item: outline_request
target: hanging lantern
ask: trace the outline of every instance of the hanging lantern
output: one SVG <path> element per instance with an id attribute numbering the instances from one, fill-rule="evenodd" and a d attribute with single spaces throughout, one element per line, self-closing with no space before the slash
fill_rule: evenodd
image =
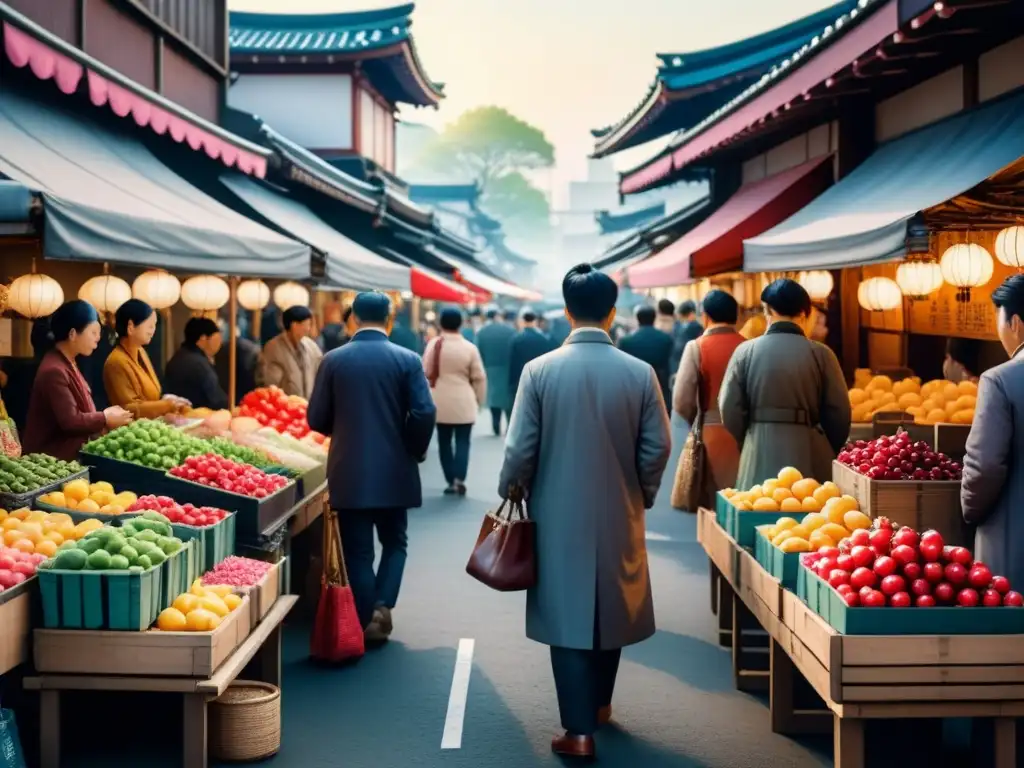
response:
<path id="1" fill-rule="evenodd" d="M 64 293 L 59 283 L 47 275 L 32 273 L 16 278 L 9 287 L 7 304 L 9 309 L 26 318 L 32 319 L 50 316 L 64 301 Z"/>
<path id="2" fill-rule="evenodd" d="M 276 287 L 273 292 L 273 296 L 274 304 L 283 312 L 295 306 L 309 306 L 310 300 L 310 295 L 307 289 L 303 286 L 294 282 L 285 282 Z"/>
<path id="3" fill-rule="evenodd" d="M 901 305 L 903 297 L 899 286 L 894 280 L 883 277 L 875 277 L 862 281 L 858 288 L 858 302 L 863 309 L 870 311 L 885 311 L 895 309 Z"/>
<path id="4" fill-rule="evenodd" d="M 957 288 L 957 301 L 968 302 L 972 288 L 983 286 L 991 280 L 994 270 L 993 258 L 985 248 L 975 243 L 962 243 L 951 246 L 943 253 L 940 263 L 942 275 L 946 282 Z"/>
<path id="5" fill-rule="evenodd" d="M 904 295 L 913 301 L 923 299 L 940 288 L 943 283 L 943 274 L 939 263 L 924 261 L 913 261 L 900 264 L 896 272 L 896 282 Z"/>
<path id="6" fill-rule="evenodd" d="M 826 300 L 831 296 L 834 285 L 833 277 L 829 271 L 821 270 L 799 272 L 797 280 L 804 288 L 813 302 L 821 302 Z"/>
<path id="7" fill-rule="evenodd" d="M 1024 226 L 1013 226 L 1004 229 L 998 233 L 995 243 L 995 256 L 1002 264 L 1015 269 L 1024 268 Z"/>
<path id="8" fill-rule="evenodd" d="M 136 298 L 147 303 L 156 310 L 166 309 L 177 303 L 181 295 L 181 284 L 177 278 L 163 270 L 150 270 L 137 277 L 132 286 L 132 295 Z"/>
<path id="9" fill-rule="evenodd" d="M 82 285 L 78 292 L 78 298 L 88 302 L 100 313 L 115 313 L 118 308 L 132 297 L 132 290 L 127 282 L 115 276 L 107 274 L 91 278 Z"/>
<path id="10" fill-rule="evenodd" d="M 230 296 L 230 290 L 228 284 L 220 278 L 212 275 L 206 275 L 189 278 L 181 285 L 181 300 L 189 308 L 197 312 L 208 312 L 218 310 L 228 303 Z"/>
<path id="11" fill-rule="evenodd" d="M 237 290 L 237 297 L 239 305 L 244 309 L 248 311 L 258 311 L 263 309 L 270 303 L 270 288 L 261 280 L 246 280 L 239 284 Z"/>

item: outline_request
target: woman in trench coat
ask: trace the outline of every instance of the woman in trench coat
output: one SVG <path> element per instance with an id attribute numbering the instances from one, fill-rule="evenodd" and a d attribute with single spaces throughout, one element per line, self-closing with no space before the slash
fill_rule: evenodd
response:
<path id="1" fill-rule="evenodd" d="M 719 409 L 724 424 L 741 447 L 736 487 L 745 490 L 777 473 L 782 467 L 793 466 L 806 476 L 823 481 L 831 478 L 831 464 L 849 437 L 851 414 L 844 376 L 835 355 L 827 346 L 808 339 L 805 330 L 814 313 L 810 297 L 798 282 L 780 278 L 767 286 L 761 296 L 768 325 L 765 334 L 738 347 L 728 366 L 719 397 Z"/>

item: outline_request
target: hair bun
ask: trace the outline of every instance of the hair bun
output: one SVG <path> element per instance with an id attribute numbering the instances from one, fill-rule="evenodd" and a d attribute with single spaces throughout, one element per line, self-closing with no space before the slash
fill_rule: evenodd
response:
<path id="1" fill-rule="evenodd" d="M 582 263 L 576 267 L 577 274 L 588 274 L 594 271 L 593 265 L 589 263 Z"/>

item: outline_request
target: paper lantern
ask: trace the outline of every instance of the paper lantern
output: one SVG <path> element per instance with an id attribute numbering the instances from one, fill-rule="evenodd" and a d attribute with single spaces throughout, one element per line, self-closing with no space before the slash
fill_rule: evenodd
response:
<path id="1" fill-rule="evenodd" d="M 943 277 L 942 270 L 939 264 L 934 262 L 917 261 L 903 263 L 898 266 L 896 274 L 896 281 L 903 294 L 912 300 L 918 300 L 923 299 L 940 288 L 943 283 Z"/>
<path id="2" fill-rule="evenodd" d="M 26 318 L 32 319 L 50 316 L 64 301 L 64 293 L 59 283 L 48 275 L 33 273 L 16 278 L 9 287 L 7 304 L 9 309 Z"/>
<path id="3" fill-rule="evenodd" d="M 1013 226 L 1004 229 L 998 233 L 995 243 L 995 257 L 1003 264 L 1009 267 L 1017 269 L 1024 268 L 1024 226 Z"/>
<path id="4" fill-rule="evenodd" d="M 136 298 L 147 303 L 156 310 L 166 309 L 177 303 L 181 295 L 181 285 L 178 279 L 172 275 L 162 270 L 150 270 L 137 277 L 132 286 L 132 295 Z"/>
<path id="5" fill-rule="evenodd" d="M 274 303 L 282 312 L 296 306 L 309 306 L 310 300 L 310 295 L 308 290 L 303 286 L 294 282 L 285 282 L 276 287 L 273 292 L 273 297 Z"/>
<path id="6" fill-rule="evenodd" d="M 88 302 L 101 313 L 114 313 L 118 308 L 132 297 L 132 289 L 126 281 L 111 275 L 101 275 L 92 278 L 85 282 L 78 291 L 78 298 Z"/>
<path id="7" fill-rule="evenodd" d="M 957 300 L 961 302 L 969 302 L 972 288 L 983 286 L 991 280 L 994 270 L 994 260 L 985 248 L 975 243 L 962 243 L 951 246 L 943 254 L 940 261 L 941 272 L 945 281 L 957 289 Z"/>
<path id="8" fill-rule="evenodd" d="M 834 281 L 830 272 L 823 270 L 800 272 L 797 279 L 807 292 L 812 301 L 824 301 L 830 297 L 834 286 Z"/>
<path id="9" fill-rule="evenodd" d="M 895 309 L 901 305 L 903 297 L 900 288 L 894 280 L 883 277 L 875 277 L 863 281 L 858 288 L 858 301 L 861 307 L 869 311 L 885 311 Z"/>
<path id="10" fill-rule="evenodd" d="M 244 309 L 250 311 L 256 311 L 261 310 L 269 304 L 270 300 L 270 291 L 268 286 L 261 280 L 246 280 L 239 284 L 237 290 L 237 297 L 239 305 Z"/>
<path id="11" fill-rule="evenodd" d="M 230 290 L 228 284 L 220 278 L 212 275 L 206 275 L 189 278 L 181 285 L 181 299 L 184 304 L 191 309 L 198 312 L 206 312 L 218 310 L 228 303 L 230 296 Z"/>

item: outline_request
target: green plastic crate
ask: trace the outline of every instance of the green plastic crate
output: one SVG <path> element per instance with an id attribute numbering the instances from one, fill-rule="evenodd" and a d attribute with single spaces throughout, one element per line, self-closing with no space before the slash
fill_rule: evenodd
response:
<path id="1" fill-rule="evenodd" d="M 222 561 L 227 557 L 235 553 L 235 538 L 236 518 L 234 513 L 230 513 L 227 517 L 212 526 L 200 527 L 178 524 L 171 524 L 173 535 L 184 541 L 195 541 L 197 566 L 200 575 Z"/>
<path id="2" fill-rule="evenodd" d="M 727 532 L 730 532 L 734 524 L 732 519 L 738 510 L 720 491 L 716 494 L 715 507 L 716 519 L 718 524 Z"/>
<path id="3" fill-rule="evenodd" d="M 755 528 L 754 545 L 753 549 L 757 562 L 786 588 L 793 591 L 797 584 L 797 575 L 800 568 L 800 553 L 786 553 L 774 546 L 764 533 L 766 529 L 770 528 L 772 524 L 760 525 Z M 795 513 L 788 515 L 800 522 L 807 513 Z"/>
<path id="4" fill-rule="evenodd" d="M 837 592 L 806 567 L 801 566 L 797 594 L 837 632 L 849 635 L 989 635 L 1024 634 L 1024 608 L 948 607 L 920 608 L 852 608 L 846 605 Z"/>
<path id="5" fill-rule="evenodd" d="M 716 497 L 716 518 L 719 524 L 740 547 L 754 548 L 756 527 L 764 525 L 770 525 L 780 518 L 786 516 L 801 520 L 806 513 L 791 513 L 776 511 L 767 512 L 763 511 L 740 510 L 719 492 Z"/>
<path id="6" fill-rule="evenodd" d="M 163 607 L 161 603 L 161 577 L 164 569 L 162 564 L 139 573 L 120 571 L 75 571 L 44 569 L 37 571 L 43 607 L 43 624 L 47 629 L 69 629 L 143 631 L 153 624 Z"/>

